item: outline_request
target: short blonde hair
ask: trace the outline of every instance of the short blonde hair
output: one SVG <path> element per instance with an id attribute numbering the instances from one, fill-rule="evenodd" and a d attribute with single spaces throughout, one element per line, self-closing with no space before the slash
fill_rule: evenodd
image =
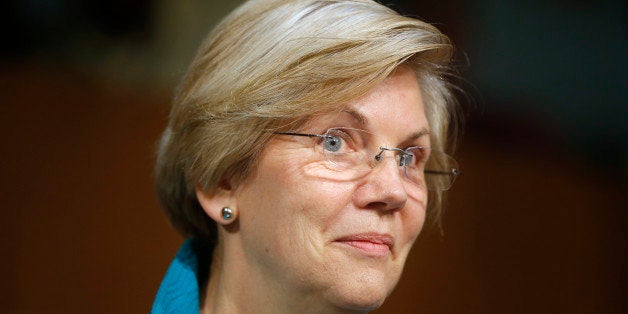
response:
<path id="1" fill-rule="evenodd" d="M 253 0 L 244 3 L 219 23 L 209 34 L 200 47 L 175 95 L 168 126 L 161 139 L 156 168 L 157 192 L 171 223 L 185 236 L 216 239 L 216 224 L 204 213 L 195 196 L 195 187 L 200 186 L 209 192 L 226 178 L 240 183 L 255 165 L 258 154 L 275 131 L 288 128 L 318 115 L 338 110 L 339 106 L 364 95 L 402 64 L 414 70 L 418 77 L 430 127 L 432 147 L 445 150 L 455 141 L 455 132 L 449 132 L 455 125 L 456 104 L 447 81 L 442 79 L 449 74 L 453 48 L 448 38 L 431 25 L 418 20 L 402 16 L 381 4 L 367 0 Z M 442 197 L 441 193 L 431 193 L 427 213 L 435 223 L 440 220 Z"/>

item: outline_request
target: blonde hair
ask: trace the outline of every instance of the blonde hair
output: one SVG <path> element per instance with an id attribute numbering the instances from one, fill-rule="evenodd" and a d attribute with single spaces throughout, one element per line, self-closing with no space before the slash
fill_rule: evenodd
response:
<path id="1" fill-rule="evenodd" d="M 186 236 L 216 239 L 216 225 L 202 210 L 195 196 L 195 187 L 200 186 L 209 192 L 227 178 L 240 183 L 255 165 L 257 156 L 274 131 L 288 128 L 317 115 L 338 110 L 338 106 L 363 96 L 402 64 L 414 70 L 418 77 L 430 127 L 432 147 L 445 150 L 455 141 L 455 132 L 449 132 L 457 109 L 448 84 L 443 78 L 450 73 L 449 65 L 453 48 L 448 39 L 433 26 L 418 20 L 401 16 L 394 11 L 371 0 L 253 0 L 245 3 L 222 20 L 204 40 L 175 95 L 168 126 L 161 139 L 156 168 L 157 192 L 171 223 Z M 441 193 L 431 193 L 428 213 L 434 222 L 440 221 L 442 197 Z"/>

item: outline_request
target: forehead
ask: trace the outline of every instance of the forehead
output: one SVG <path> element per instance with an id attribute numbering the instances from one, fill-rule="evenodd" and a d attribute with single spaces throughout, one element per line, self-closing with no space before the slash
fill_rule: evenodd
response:
<path id="1" fill-rule="evenodd" d="M 423 102 L 418 81 L 414 72 L 406 68 L 399 68 L 367 94 L 350 105 L 351 108 L 372 119 L 388 119 L 412 122 L 411 120 L 418 122 L 424 115 Z"/>
<path id="2" fill-rule="evenodd" d="M 329 125 L 329 127 L 342 126 L 348 122 L 352 127 L 356 127 L 371 131 L 379 131 L 395 129 L 412 130 L 417 131 L 430 129 L 425 114 L 423 101 L 418 81 L 413 71 L 405 68 L 400 68 L 364 96 L 346 104 L 333 113 L 316 117 L 310 121 L 314 124 L 332 124 L 336 123 L 341 125 Z"/>

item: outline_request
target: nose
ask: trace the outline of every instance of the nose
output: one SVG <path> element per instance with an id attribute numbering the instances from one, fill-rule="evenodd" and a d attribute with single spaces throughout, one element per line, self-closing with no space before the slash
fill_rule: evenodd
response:
<path id="1" fill-rule="evenodd" d="M 404 184 L 403 169 L 399 167 L 394 154 L 381 154 L 379 160 L 368 176 L 364 178 L 354 195 L 354 201 L 359 208 L 364 208 L 382 210 L 393 210 L 403 208 L 408 199 L 408 195 Z"/>

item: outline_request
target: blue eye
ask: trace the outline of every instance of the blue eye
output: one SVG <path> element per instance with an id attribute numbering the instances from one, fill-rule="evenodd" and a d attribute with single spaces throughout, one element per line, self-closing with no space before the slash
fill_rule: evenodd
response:
<path id="1" fill-rule="evenodd" d="M 336 152 L 340 150 L 342 146 L 342 140 L 340 137 L 336 136 L 331 136 L 329 135 L 325 137 L 323 144 L 324 146 L 324 150 L 332 152 Z"/>

